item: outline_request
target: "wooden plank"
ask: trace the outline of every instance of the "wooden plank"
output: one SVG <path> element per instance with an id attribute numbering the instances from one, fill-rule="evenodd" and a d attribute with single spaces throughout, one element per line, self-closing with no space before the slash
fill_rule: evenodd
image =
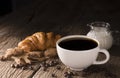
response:
<path id="1" fill-rule="evenodd" d="M 4 73 L 2 72 L 0 73 L 0 77 L 3 78 L 25 78 L 34 76 L 32 77 L 35 78 L 51 78 L 51 73 L 53 73 L 57 75 L 58 77 L 59 78 L 63 77 L 64 78 L 64 73 L 65 71 L 69 71 L 68 67 L 67 69 L 63 64 L 61 64 L 61 68 L 63 68 L 59 71 L 55 68 L 57 67 L 50 67 L 47 72 L 44 71 L 40 68 L 39 63 L 33 66 L 36 69 L 34 70 L 23 70 L 25 71 L 18 69 L 14 69 L 10 67 L 11 64 L 15 64 L 14 63 L 13 61 L 10 61 L 6 62 L 0 62 L 0 69 L 1 67 L 0 71 L 4 71 Z M 1 38 L 5 38 L 1 41 L 0 45 L 1 43 L 0 47 L 1 51 L 0 49 L 1 54 L 4 54 L 4 52 L 7 48 L 14 47 L 15 47 L 20 40 L 22 39 L 19 39 L 23 37 L 24 35 L 24 38 L 26 34 L 29 34 L 37 30 L 35 27 L 32 32 L 30 28 L 28 28 L 26 32 L 26 29 L 23 29 L 17 30 L 16 33 L 12 33 L 16 31 L 13 29 L 13 31 L 7 36 L 8 35 L 3 35 L 7 33 L 2 33 L 4 34 L 0 36 Z M 51 30 L 50 28 L 52 28 L 47 26 L 45 27 L 40 29 L 40 31 L 48 31 L 49 28 L 52 32 L 53 31 L 59 33 L 63 34 L 61 35 L 77 34 L 81 33 L 81 31 L 76 29 L 78 28 L 82 29 L 81 27 L 77 27 L 69 26 L 69 25 L 65 27 L 61 26 L 54 26 Z M 111 56 L 111 58 L 109 62 L 106 64 L 102 66 L 105 67 L 105 68 L 110 70 L 113 74 L 116 74 L 119 78 L 120 74 L 119 76 L 120 69 L 119 71 L 120 65 L 120 63 L 118 62 L 120 59 L 120 57 Z M 95 73 L 95 72 L 88 77 L 90 78 L 96 77 L 99 78 L 105 78 L 104 73 Z M 79 76 L 75 76 L 75 78 L 82 78 L 81 74 L 83 73 L 81 72 L 80 71 Z M 5 30 L 3 29 L 7 29 L 7 28 L 3 28 L 2 32 L 3 31 Z M 61 31 L 57 31 L 60 29 L 61 27 Z M 9 27 L 8 28 L 9 30 Z M 109 69 L 110 68 L 112 69 Z"/>
<path id="2" fill-rule="evenodd" d="M 13 68 L 10 66 L 16 62 L 10 61 L 0 61 L 0 72 L 1 70 L 0 74 L 0 78 L 29 78 L 30 77 L 31 78 L 32 74 L 38 69 L 38 65 L 36 64 L 33 66 L 34 70 L 29 70 L 31 69 L 25 70 Z M 22 34 L 25 33 L 21 31 L 23 30 L 17 30 L 14 34 L 12 30 L 12 33 L 9 33 L 9 26 L 7 31 L 6 28 L 6 27 L 2 29 L 1 32 L 3 31 L 3 33 L 1 33 L 0 38 L 1 38 L 0 41 L 0 56 L 3 55 L 8 48 L 12 48 L 16 46 L 17 46 L 18 42 L 20 41 L 22 37 L 20 37 L 18 36 Z M 5 31 L 6 33 L 4 33 Z M 7 35 L 5 34 L 7 33 Z"/>
<path id="3" fill-rule="evenodd" d="M 34 70 L 26 69 L 28 70 L 23 70 L 18 68 L 18 69 L 10 67 L 12 66 L 10 65 L 15 64 L 15 62 L 11 61 L 3 61 L 1 62 L 0 60 L 0 72 L 1 70 L 0 74 L 0 78 L 29 78 L 30 77 L 31 78 L 32 74 L 38 69 L 38 65 L 37 64 L 33 65 Z M 11 42 L 6 43 L 8 44 L 3 47 L 2 48 L 0 51 L 2 56 L 3 53 L 4 55 L 5 50 L 11 47 L 14 47 L 17 43 L 19 40 L 17 41 L 16 42 L 14 38 L 11 38 L 11 41 L 9 37 L 9 41 Z"/>
<path id="4" fill-rule="evenodd" d="M 111 58 L 109 62 L 103 65 L 99 65 L 98 68 L 97 72 L 95 71 L 93 71 L 96 67 L 97 66 L 93 66 L 93 70 L 91 68 L 91 72 L 92 70 L 93 72 L 88 75 L 84 76 L 83 74 L 83 70 L 82 72 L 77 72 L 73 71 L 71 72 L 77 73 L 77 75 L 72 77 L 77 78 L 82 78 L 86 77 L 91 78 L 108 78 L 109 76 L 108 77 L 104 75 L 106 75 L 106 73 L 111 73 L 111 74 L 112 76 L 110 78 L 120 78 L 119 71 L 120 73 L 120 62 L 118 62 L 120 59 L 120 57 L 111 56 Z M 54 74 L 58 77 L 56 78 L 65 78 L 64 75 L 65 72 L 67 71 L 71 71 L 71 70 L 61 63 L 62 64 L 58 64 L 61 66 L 61 69 L 59 70 L 56 69 L 56 66 L 48 68 L 48 70 L 47 71 L 43 71 L 41 67 L 38 71 L 37 71 L 33 77 L 34 78 L 54 78 L 50 75 Z M 116 76 L 112 77 L 114 74 Z M 108 71 L 110 72 L 107 72 Z"/>
<path id="5" fill-rule="evenodd" d="M 34 73 L 37 68 L 38 67 L 34 65 L 33 68 L 34 66 L 34 70 L 26 69 L 28 70 L 23 70 L 18 68 L 18 69 L 10 67 L 12 66 L 10 65 L 15 63 L 12 61 L 8 61 L 6 62 L 0 62 L 0 72 L 1 70 L 0 74 L 0 78 L 27 78 L 31 76 L 32 74 L 33 73 Z"/>
<path id="6" fill-rule="evenodd" d="M 34 33 L 34 32 L 41 31 L 47 32 L 51 31 L 57 33 L 58 33 L 64 36 L 64 35 L 79 34 L 86 34 L 88 31 L 88 27 L 84 26 L 81 26 L 81 23 L 83 23 L 86 21 L 81 21 L 80 18 L 79 14 L 76 17 L 76 14 L 73 9 L 73 13 L 71 9 L 70 13 L 67 9 L 61 9 L 59 10 L 60 7 L 59 6 L 55 7 L 51 6 L 52 5 L 48 3 L 52 1 L 44 0 L 37 0 L 29 6 L 27 6 L 17 11 L 12 13 L 4 18 L 0 20 L 0 55 L 4 54 L 5 50 L 12 47 L 15 47 L 19 41 L 25 37 Z M 41 69 L 39 63 L 38 63 L 34 65 L 33 64 L 34 70 L 30 70 L 12 69 L 10 65 L 15 63 L 13 61 L 1 62 L 0 60 L 0 78 L 52 78 L 51 75 L 53 73 L 57 75 L 57 78 L 64 78 L 64 72 L 69 71 L 70 71 L 68 67 L 67 69 L 62 63 L 58 64 L 61 66 L 61 70 L 57 70 L 56 67 L 56 66 L 48 68 L 48 70 L 47 71 L 43 71 L 42 67 Z M 105 69 L 103 70 L 108 70 L 114 74 L 117 75 L 117 78 L 120 78 L 119 71 L 120 73 L 120 61 L 119 63 L 120 57 L 113 56 L 112 55 L 110 60 L 107 64 L 103 65 L 100 65 L 101 68 L 101 66 Z M 104 72 L 100 72 L 98 73 L 94 72 L 90 74 L 88 78 L 106 78 Z M 83 72 L 78 72 L 76 73 L 80 76 L 73 76 L 76 78 L 84 78 L 82 75 Z M 56 2 L 53 4 L 56 5 Z M 115 49 L 113 52 L 115 53 Z M 67 6 L 66 4 L 65 6 Z M 77 12 L 79 13 L 81 12 Z M 71 16 L 72 14 L 72 18 Z"/>

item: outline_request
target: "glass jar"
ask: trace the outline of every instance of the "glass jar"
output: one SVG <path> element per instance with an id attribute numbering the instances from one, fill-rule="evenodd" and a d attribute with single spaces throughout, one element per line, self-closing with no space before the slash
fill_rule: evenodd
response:
<path id="1" fill-rule="evenodd" d="M 110 28 L 110 24 L 105 22 L 93 22 L 87 25 L 90 26 L 91 30 L 88 32 L 87 36 L 94 38 L 98 40 L 100 44 L 100 48 L 106 49 L 110 49 L 113 43 L 113 38 L 111 34 Z"/>

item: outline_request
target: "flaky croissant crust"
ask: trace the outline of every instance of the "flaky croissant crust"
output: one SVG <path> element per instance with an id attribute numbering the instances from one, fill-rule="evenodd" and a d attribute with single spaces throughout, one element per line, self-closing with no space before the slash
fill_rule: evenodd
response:
<path id="1" fill-rule="evenodd" d="M 60 35 L 56 35 L 52 32 L 46 33 L 42 32 L 38 32 L 36 33 L 31 36 L 29 36 L 22 41 L 18 43 L 18 47 L 26 51 L 30 51 L 41 50 L 45 50 L 51 47 L 55 47 L 56 46 L 56 42 L 61 36 Z"/>
<path id="2" fill-rule="evenodd" d="M 57 34 L 57 35 L 52 32 L 44 33 L 46 32 L 37 32 L 32 35 L 27 37 L 23 40 L 19 42 L 17 47 L 8 49 L 7 48 L 6 53 L 3 57 L 2 55 L 2 59 L 6 59 L 13 58 L 17 64 L 21 64 L 22 63 L 23 65 L 23 61 L 21 61 L 21 59 L 24 60 L 24 64 L 27 63 L 31 63 L 31 59 L 30 61 L 28 58 L 40 60 L 41 62 L 41 59 L 45 59 L 47 57 L 53 57 L 57 55 L 56 50 L 56 41 L 61 38 L 61 35 Z M 31 56 L 33 57 L 30 57 Z"/>

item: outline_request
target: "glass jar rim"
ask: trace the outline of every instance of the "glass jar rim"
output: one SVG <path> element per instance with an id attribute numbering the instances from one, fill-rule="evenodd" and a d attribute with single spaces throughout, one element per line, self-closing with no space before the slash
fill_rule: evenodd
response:
<path id="1" fill-rule="evenodd" d="M 87 26 L 98 27 L 104 27 L 109 28 L 110 26 L 110 24 L 106 22 L 96 21 L 94 22 L 93 22 L 89 24 L 87 24 Z"/>

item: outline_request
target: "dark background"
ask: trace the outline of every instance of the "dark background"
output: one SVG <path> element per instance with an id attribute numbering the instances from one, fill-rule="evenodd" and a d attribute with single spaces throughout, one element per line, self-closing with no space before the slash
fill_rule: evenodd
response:
<path id="1" fill-rule="evenodd" d="M 40 6 L 43 4 L 41 4 L 42 2 L 47 3 L 46 7 L 44 8 L 43 6 L 43 10 L 50 10 L 49 14 L 52 16 L 56 17 L 61 20 L 58 21 L 61 21 L 61 24 L 72 22 L 82 21 L 84 24 L 84 22 L 86 23 L 94 21 L 105 21 L 110 23 L 111 25 L 116 27 L 116 29 L 120 29 L 119 28 L 120 21 L 119 23 L 120 17 L 120 4 L 118 0 L 5 0 L 0 0 L 0 16 L 2 16 L 12 12 L 19 9 L 20 8 L 28 5 L 31 4 L 36 1 L 36 2 L 38 1 L 38 5 Z M 65 19 L 68 21 L 63 21 L 63 19 Z M 35 6 L 34 4 L 33 6 Z"/>
<path id="2" fill-rule="evenodd" d="M 102 21 L 110 23 L 111 27 L 113 31 L 118 30 L 120 31 L 120 2 L 117 0 L 84 0 L 0 0 L 0 16 L 3 17 L 15 11 L 19 11 L 18 10 L 27 6 L 29 7 L 33 7 L 34 8 L 24 9 L 29 11 L 32 10 L 35 12 L 36 16 L 38 13 L 38 17 L 41 19 L 36 18 L 34 19 L 38 19 L 39 24 L 45 23 L 50 24 L 60 24 L 58 25 L 64 24 L 68 25 L 69 24 L 75 24 L 79 23 L 84 26 L 85 25 L 94 21 Z"/>
<path id="3" fill-rule="evenodd" d="M 54 31 L 57 32 L 61 32 L 67 34 L 72 34 L 69 32 L 67 32 L 67 29 L 72 29 L 72 31 L 76 33 L 79 32 L 77 28 L 81 28 L 81 29 L 79 30 L 84 31 L 85 27 L 87 29 L 89 28 L 85 25 L 87 24 L 96 21 L 102 21 L 110 23 L 112 32 L 117 30 L 120 31 L 120 2 L 117 0 L 0 0 L 0 16 L 1 20 L 2 18 L 4 19 L 0 21 L 1 22 L 5 23 L 8 26 L 17 26 L 17 30 L 21 28 L 24 28 L 30 34 L 39 30 L 45 30 L 43 31 L 50 30 L 54 30 L 54 28 L 57 28 L 56 25 L 59 29 L 59 25 L 64 27 L 60 27 L 66 29 L 63 31 Z M 120 55 L 118 47 L 117 50 L 114 46 L 112 50 L 116 50 L 117 56 L 118 54 Z M 84 26 L 83 30 L 80 26 Z M 117 36 L 118 38 L 120 35 L 120 34 Z M 46 28 L 44 27 L 45 25 L 46 27 Z M 32 28 L 32 32 L 31 30 Z M 9 17 L 6 17 L 7 16 Z M 49 29 L 46 29 L 47 28 Z"/>
<path id="4" fill-rule="evenodd" d="M 12 1 L 10 0 L 0 0 L 0 16 L 7 14 L 12 11 Z"/>

